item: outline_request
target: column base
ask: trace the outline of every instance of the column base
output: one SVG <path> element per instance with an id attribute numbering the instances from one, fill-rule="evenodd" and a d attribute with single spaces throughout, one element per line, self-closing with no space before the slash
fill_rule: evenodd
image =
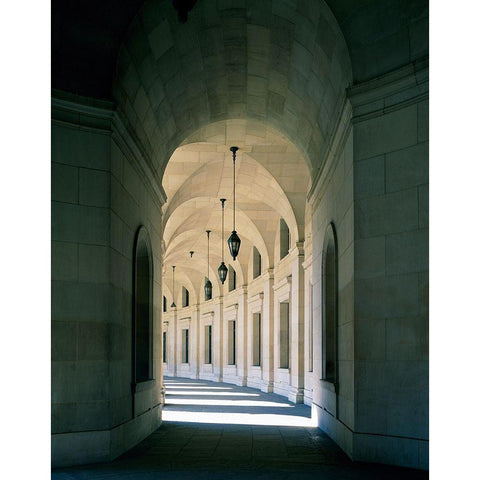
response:
<path id="1" fill-rule="evenodd" d="M 292 403 L 296 403 L 298 404 L 303 403 L 304 397 L 304 389 L 302 388 L 291 387 L 290 391 L 288 395 L 288 400 L 292 402 Z"/>
<path id="2" fill-rule="evenodd" d="M 261 386 L 261 391 L 267 393 L 273 393 L 274 387 L 274 382 L 270 380 L 271 381 L 264 381 Z"/>

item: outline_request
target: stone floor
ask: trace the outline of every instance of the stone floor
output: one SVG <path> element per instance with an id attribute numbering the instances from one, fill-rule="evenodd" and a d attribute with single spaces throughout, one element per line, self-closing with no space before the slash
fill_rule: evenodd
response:
<path id="1" fill-rule="evenodd" d="M 309 406 L 291 404 L 283 397 L 229 384 L 178 378 L 165 378 L 167 393 L 162 426 L 137 446 L 114 461 L 107 463 L 52 470 L 52 478 L 60 480 L 83 479 L 122 479 L 129 480 L 172 479 L 277 479 L 281 480 L 314 479 L 377 480 L 428 479 L 428 472 L 372 464 L 354 463 L 320 430 L 312 426 Z"/>

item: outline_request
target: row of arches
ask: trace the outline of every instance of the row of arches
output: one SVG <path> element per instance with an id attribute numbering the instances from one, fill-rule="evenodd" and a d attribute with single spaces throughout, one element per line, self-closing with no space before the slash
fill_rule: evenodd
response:
<path id="1" fill-rule="evenodd" d="M 173 278 L 168 263 L 164 268 L 164 282 L 163 289 L 169 306 L 174 300 L 176 305 L 187 306 L 183 300 L 184 289 L 188 290 L 194 302 L 202 298 L 203 287 L 207 278 L 205 274 L 206 266 L 206 255 L 202 252 L 194 252 L 201 260 L 192 259 L 186 252 L 189 244 L 185 243 L 180 246 L 176 243 L 169 246 L 173 249 L 179 249 L 183 247 L 182 251 L 169 256 L 165 261 L 176 265 L 176 286 L 177 298 L 173 299 Z M 259 247 L 243 242 L 242 247 L 242 253 L 249 249 L 246 255 L 247 261 L 242 263 L 236 262 L 235 268 L 227 259 L 228 272 L 226 280 L 227 290 L 229 293 L 240 285 L 244 285 L 258 277 L 271 267 L 261 252 L 265 251 Z M 212 241 L 222 242 L 221 235 L 210 233 L 211 239 L 210 264 L 208 268 L 208 277 L 213 283 L 215 292 L 217 296 L 222 289 L 215 266 L 223 260 L 220 253 L 221 248 L 216 244 L 216 248 L 212 248 Z M 285 221 L 281 217 L 278 223 L 275 248 L 278 250 L 277 263 L 287 256 L 291 247 L 290 238 L 290 231 Z"/>
<path id="2" fill-rule="evenodd" d="M 147 230 L 143 226 L 138 229 L 135 242 L 134 287 L 135 294 L 133 318 L 133 383 L 140 383 L 153 378 L 153 301 L 152 295 L 153 269 L 151 247 Z M 322 379 L 335 383 L 338 381 L 337 310 L 338 295 L 337 252 L 337 243 L 334 225 L 330 223 L 326 230 L 322 252 Z M 284 369 L 289 367 L 289 347 L 288 304 L 284 302 L 280 304 L 281 337 L 280 342 L 288 347 L 281 352 L 280 364 Z M 261 314 L 254 314 L 253 327 L 253 365 L 260 366 L 261 333 Z M 229 364 L 235 364 L 230 361 L 235 356 L 235 324 L 230 324 L 229 329 L 229 341 L 232 346 L 229 348 Z M 167 363 L 167 333 L 163 332 L 162 360 Z M 182 358 L 188 360 L 188 333 L 184 333 L 182 340 L 184 353 Z M 208 363 L 212 362 L 212 348 L 211 343 L 212 335 L 211 326 L 209 326 L 208 335 Z M 189 291 L 183 287 L 183 295 L 182 308 L 189 307 Z M 168 312 L 167 299 L 164 295 L 163 300 L 163 312 Z M 312 349 L 313 335 L 307 347 Z M 313 352 L 310 352 L 310 357 L 313 362 Z"/>
<path id="3" fill-rule="evenodd" d="M 180 305 L 184 308 L 188 307 L 192 304 L 190 300 L 190 290 L 183 285 L 181 287 L 181 302 L 178 302 L 179 299 L 173 298 L 173 289 L 171 289 L 167 286 L 164 286 L 164 290 L 162 310 L 165 314 L 169 310 L 169 306 L 173 303 Z M 227 290 L 229 293 L 237 288 L 237 275 L 235 270 L 230 264 L 226 267 L 228 271 L 226 280 Z M 206 276 L 198 291 L 202 291 L 204 285 L 207 280 Z M 196 294 L 192 297 L 194 302 L 198 301 Z M 201 300 L 201 295 L 197 297 Z M 173 285 L 173 276 L 172 278 L 172 287 Z M 210 299 L 204 298 L 205 301 Z M 167 299 L 170 298 L 171 302 Z M 195 290 L 191 290 L 195 293 Z"/>

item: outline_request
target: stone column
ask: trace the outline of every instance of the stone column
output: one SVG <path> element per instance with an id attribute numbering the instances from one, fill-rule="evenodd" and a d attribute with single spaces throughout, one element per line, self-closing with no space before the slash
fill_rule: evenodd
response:
<path id="1" fill-rule="evenodd" d="M 223 296 L 213 300 L 214 304 L 213 314 L 214 314 L 213 322 L 214 344 L 213 348 L 214 352 L 213 357 L 214 359 L 213 370 L 216 381 L 223 381 L 223 352 L 222 341 L 224 332 L 223 323 Z"/>
<path id="2" fill-rule="evenodd" d="M 201 360 L 200 343 L 200 336 L 202 335 L 200 317 L 200 309 L 199 304 L 195 304 L 193 308 L 192 317 L 192 325 L 194 325 L 196 334 L 195 337 L 194 347 L 193 351 L 195 352 L 195 362 L 193 370 L 195 379 L 199 379 L 200 371 L 200 366 L 202 359 Z"/>
<path id="3" fill-rule="evenodd" d="M 262 318 L 262 345 L 261 349 L 262 361 L 262 385 L 261 390 L 269 393 L 273 392 L 274 378 L 274 294 L 273 290 L 274 280 L 274 271 L 271 267 L 264 275 L 264 292 Z"/>
<path id="4" fill-rule="evenodd" d="M 289 400 L 295 403 L 303 403 L 304 389 L 304 272 L 302 264 L 304 259 L 303 242 L 299 242 L 288 254 L 293 257 L 291 263 L 292 280 L 290 298 L 291 303 L 290 308 L 291 315 L 290 322 L 291 335 L 290 342 L 290 382 L 291 388 L 288 396 Z"/>
<path id="5" fill-rule="evenodd" d="M 245 386 L 247 385 L 247 370 L 248 366 L 247 353 L 248 330 L 247 313 L 247 287 L 245 286 L 241 288 L 241 294 L 238 299 L 237 324 L 237 374 L 239 378 L 240 385 Z"/>
<path id="6" fill-rule="evenodd" d="M 171 324 L 172 322 L 171 334 L 169 335 L 171 348 L 169 349 L 172 361 L 171 362 L 172 367 L 170 370 L 175 378 L 178 373 L 178 366 L 180 361 L 178 351 L 179 350 L 178 345 L 178 338 L 179 336 L 177 323 L 177 308 L 173 308 L 172 311 Z"/>
<path id="7" fill-rule="evenodd" d="M 312 262 L 311 254 L 308 258 L 306 258 L 302 265 L 304 272 L 304 296 L 303 294 L 304 302 L 304 403 L 309 405 L 312 403 L 313 383 L 313 367 L 315 362 L 314 358 L 313 323 L 313 290 L 311 282 Z"/>

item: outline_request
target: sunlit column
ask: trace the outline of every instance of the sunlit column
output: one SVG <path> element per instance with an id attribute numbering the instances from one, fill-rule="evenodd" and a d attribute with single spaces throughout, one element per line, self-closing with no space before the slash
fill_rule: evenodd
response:
<path id="1" fill-rule="evenodd" d="M 263 305 L 264 293 L 262 292 L 248 298 L 248 306 L 246 320 L 248 325 L 247 332 L 247 346 L 246 351 L 247 373 L 247 386 L 261 389 L 263 387 L 262 374 L 264 367 L 262 363 L 262 345 Z"/>
<path id="2" fill-rule="evenodd" d="M 238 354 L 237 363 L 237 372 L 240 381 L 239 385 L 246 386 L 247 384 L 247 369 L 248 365 L 247 360 L 247 336 L 248 332 L 247 313 L 247 287 L 243 287 L 240 292 L 242 292 L 238 299 L 237 326 L 237 350 Z"/>
<path id="3" fill-rule="evenodd" d="M 273 268 L 269 268 L 264 275 L 265 280 L 264 285 L 264 293 L 262 317 L 262 345 L 261 349 L 262 363 L 262 391 L 269 392 L 273 392 L 274 376 L 274 294 L 273 290 L 274 278 L 274 273 Z"/>
<path id="4" fill-rule="evenodd" d="M 200 322 L 200 309 L 198 304 L 193 306 L 192 317 L 192 325 L 194 325 L 195 332 L 195 336 L 192 336 L 192 340 L 194 339 L 192 347 L 192 352 L 194 352 L 193 374 L 195 379 L 199 379 L 200 371 L 201 358 L 200 343 L 200 337 L 202 334 Z"/>
<path id="5" fill-rule="evenodd" d="M 170 370 L 173 376 L 177 376 L 177 368 L 180 361 L 178 349 L 178 337 L 179 337 L 177 329 L 177 309 L 173 307 L 172 311 L 171 324 L 171 328 L 169 328 L 169 339 L 168 341 L 170 345 L 169 352 L 169 360 L 172 366 Z"/>
<path id="6" fill-rule="evenodd" d="M 289 253 L 292 258 L 291 263 L 292 281 L 290 299 L 291 297 L 290 342 L 290 386 L 289 400 L 296 403 L 302 403 L 304 392 L 304 272 L 302 264 L 304 259 L 303 242 L 299 242 Z"/>
<path id="7" fill-rule="evenodd" d="M 313 320 L 313 289 L 311 277 L 312 267 L 312 257 L 310 254 L 302 264 L 304 271 L 304 403 L 311 405 L 312 399 L 314 376 L 313 372 L 314 364 Z"/>
<path id="8" fill-rule="evenodd" d="M 214 343 L 213 366 L 213 372 L 216 381 L 222 381 L 223 377 L 223 368 L 222 347 L 223 325 L 223 297 L 219 297 L 211 301 L 214 303 L 213 308 L 213 327 Z"/>

